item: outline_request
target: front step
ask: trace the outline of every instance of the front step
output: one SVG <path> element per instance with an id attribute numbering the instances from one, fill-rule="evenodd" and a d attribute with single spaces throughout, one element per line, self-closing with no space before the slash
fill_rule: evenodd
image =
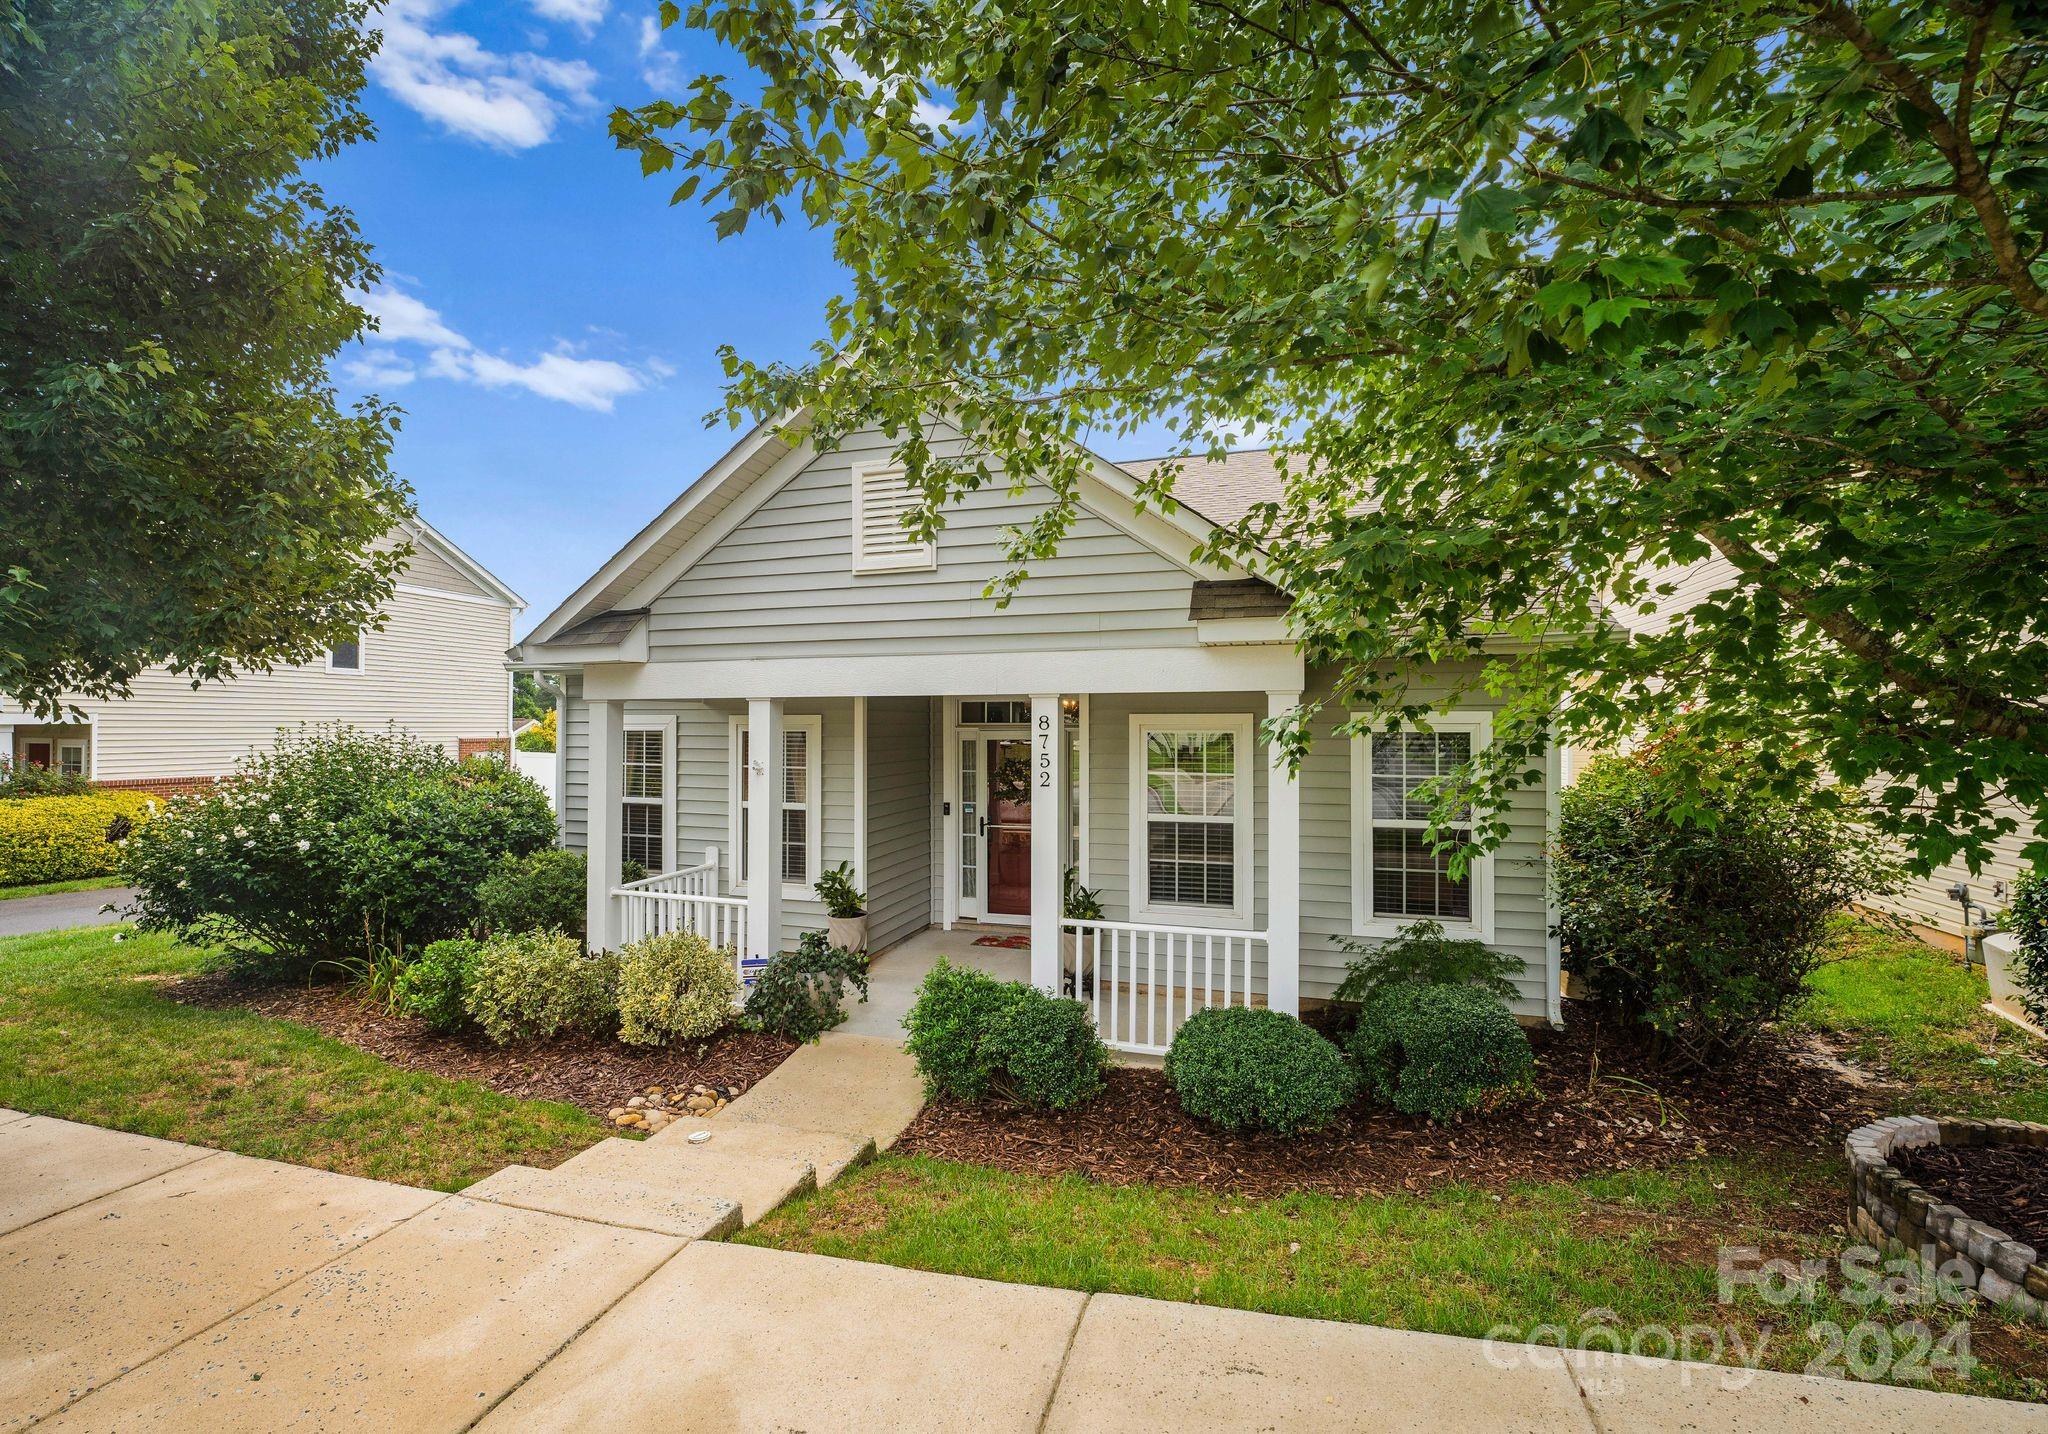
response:
<path id="1" fill-rule="evenodd" d="M 870 1136 L 795 1128 L 777 1123 L 733 1118 L 735 1106 L 715 1118 L 686 1117 L 678 1119 L 653 1136 L 646 1144 L 661 1147 L 688 1142 L 694 1133 L 705 1137 L 697 1145 L 728 1155 L 799 1161 L 812 1165 L 817 1185 L 823 1186 L 840 1177 L 849 1168 L 873 1157 L 877 1146 Z"/>
<path id="2" fill-rule="evenodd" d="M 719 1122 L 765 1123 L 814 1132 L 857 1132 L 871 1137 L 879 1148 L 889 1147 L 924 1107 L 924 1093 L 914 1060 L 893 1040 L 830 1031 L 814 1043 L 802 1046 L 717 1116 Z"/>
<path id="3" fill-rule="evenodd" d="M 742 1207 L 733 1199 L 668 1190 L 637 1181 L 579 1173 L 563 1167 L 552 1171 L 513 1164 L 461 1192 L 469 1198 L 599 1223 L 649 1231 L 685 1239 L 723 1239 L 742 1227 Z"/>
<path id="4" fill-rule="evenodd" d="M 816 1168 L 807 1160 L 714 1149 L 715 1140 L 696 1146 L 683 1139 L 675 1142 L 635 1141 L 613 1138 L 598 1143 L 556 1168 L 573 1176 L 640 1184 L 674 1198 L 707 1198 L 727 1201 L 740 1206 L 742 1224 L 751 1225 L 792 1196 L 815 1189 Z"/>

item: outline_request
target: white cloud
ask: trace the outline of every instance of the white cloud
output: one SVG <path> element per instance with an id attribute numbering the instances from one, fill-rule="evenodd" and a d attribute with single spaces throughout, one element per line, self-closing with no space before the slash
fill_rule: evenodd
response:
<path id="1" fill-rule="evenodd" d="M 575 25 L 586 37 L 592 33 L 603 19 L 608 9 L 608 0 L 528 0 L 532 10 L 542 18 Z"/>
<path id="2" fill-rule="evenodd" d="M 664 30 L 653 16 L 643 16 L 640 21 L 638 51 L 641 62 L 641 78 L 648 86 L 659 89 L 673 85 L 679 77 L 679 65 L 676 57 L 663 46 Z"/>
<path id="3" fill-rule="evenodd" d="M 344 369 L 346 376 L 366 387 L 396 387 L 415 380 L 419 372 L 410 360 L 393 353 L 387 345 L 418 344 L 428 349 L 425 372 L 429 376 L 491 388 L 520 387 L 538 396 L 597 411 L 611 412 L 618 400 L 673 372 L 671 366 L 654 359 L 637 368 L 611 359 L 581 357 L 565 344 L 526 364 L 482 350 L 446 323 L 437 311 L 415 296 L 381 283 L 371 291 L 350 291 L 351 299 L 379 319 L 379 328 L 365 339 L 376 346 Z"/>
<path id="4" fill-rule="evenodd" d="M 489 50 L 469 34 L 435 28 L 446 0 L 389 0 L 378 22 L 384 38 L 370 71 L 378 82 L 409 107 L 452 133 L 509 151 L 546 143 L 564 112 L 591 104 L 597 72 L 583 61 L 560 61 L 531 52 L 503 53 Z M 535 4 L 587 11 L 596 0 L 535 0 Z"/>

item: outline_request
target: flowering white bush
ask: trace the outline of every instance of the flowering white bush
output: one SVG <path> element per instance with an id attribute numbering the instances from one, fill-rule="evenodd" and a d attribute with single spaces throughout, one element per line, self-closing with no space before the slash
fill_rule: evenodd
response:
<path id="1" fill-rule="evenodd" d="M 552 815 L 543 792 L 498 761 L 455 762 L 441 746 L 400 734 L 333 726 L 282 733 L 274 750 L 245 758 L 232 778 L 209 791 L 177 797 L 127 843 L 122 870 L 138 888 L 143 927 L 176 931 L 192 939 L 244 947 L 256 942 L 279 969 L 384 950 L 409 951 L 464 929 L 475 915 L 475 887 L 502 858 L 550 846 L 555 835 Z"/>

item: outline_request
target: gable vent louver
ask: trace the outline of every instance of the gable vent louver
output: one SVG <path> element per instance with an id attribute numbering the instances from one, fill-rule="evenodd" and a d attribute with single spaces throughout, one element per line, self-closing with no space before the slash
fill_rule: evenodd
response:
<path id="1" fill-rule="evenodd" d="M 933 569 L 936 564 L 935 544 L 917 541 L 902 525 L 902 517 L 916 508 L 919 499 L 900 467 L 856 467 L 853 471 L 853 572 L 864 573 Z"/>

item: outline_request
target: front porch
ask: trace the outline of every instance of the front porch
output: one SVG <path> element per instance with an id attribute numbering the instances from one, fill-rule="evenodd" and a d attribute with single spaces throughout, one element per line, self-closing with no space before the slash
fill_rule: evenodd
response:
<path id="1" fill-rule="evenodd" d="M 1086 1001 L 1106 1044 L 1127 1055 L 1160 1056 L 1185 1017 L 1207 1007 L 1258 1004 L 1299 1009 L 1299 790 L 1255 736 L 1259 718 L 1289 710 L 1301 695 L 1293 690 L 1202 694 L 1045 694 L 1024 698 L 757 699 L 689 705 L 588 701 L 590 942 L 610 949 L 658 932 L 689 930 L 732 952 L 743 978 L 825 919 L 808 888 L 841 860 L 869 898 L 875 989 L 848 1029 L 896 1039 L 917 985 L 939 956 Z M 1101 891 L 1100 913 L 1068 915 L 1069 883 Z M 631 884 L 606 879 L 629 856 L 657 869 Z M 754 871 L 780 872 L 782 881 L 748 881 Z"/>

